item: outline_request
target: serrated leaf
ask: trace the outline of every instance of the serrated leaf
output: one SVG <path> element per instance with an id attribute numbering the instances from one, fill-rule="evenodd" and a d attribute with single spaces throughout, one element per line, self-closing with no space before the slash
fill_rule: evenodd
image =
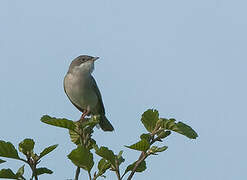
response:
<path id="1" fill-rule="evenodd" d="M 109 163 L 106 159 L 102 158 L 98 163 L 98 170 L 97 177 L 100 176 L 102 176 L 106 171 L 107 170 L 111 167 L 111 163 Z"/>
<path id="2" fill-rule="evenodd" d="M 128 148 L 140 151 L 144 151 L 144 152 L 148 150 L 150 146 L 150 144 L 146 139 L 142 139 L 142 140 L 130 146 L 125 146 Z"/>
<path id="3" fill-rule="evenodd" d="M 51 174 L 54 172 L 51 170 L 47 168 L 43 167 L 41 168 L 37 168 L 36 171 L 36 175 L 38 176 L 44 174 Z"/>
<path id="4" fill-rule="evenodd" d="M 55 145 L 53 145 L 46 148 L 40 153 L 39 158 L 41 158 L 53 151 L 55 149 L 57 149 L 55 148 L 59 145 L 57 144 Z"/>
<path id="5" fill-rule="evenodd" d="M 55 126 L 68 129 L 70 130 L 74 130 L 75 129 L 75 125 L 73 121 L 63 118 L 62 119 L 48 116 L 49 115 L 46 115 L 42 117 L 41 120 L 44 123 Z"/>
<path id="6" fill-rule="evenodd" d="M 16 174 L 17 177 L 22 177 L 24 173 L 24 166 L 26 165 L 23 165 L 23 166 L 19 168 Z"/>
<path id="7" fill-rule="evenodd" d="M 106 147 L 102 147 L 104 146 L 101 147 L 95 151 L 97 155 L 98 155 L 107 160 L 115 167 L 115 163 L 116 157 L 113 152 L 114 151 L 110 150 Z"/>
<path id="8" fill-rule="evenodd" d="M 0 171 L 0 178 L 13 179 L 18 179 L 18 176 L 10 169 L 3 169 L 1 170 Z"/>
<path id="9" fill-rule="evenodd" d="M 75 144 L 78 145 L 80 144 L 80 136 L 75 132 L 71 130 L 69 130 L 69 133 L 71 141 Z"/>
<path id="10" fill-rule="evenodd" d="M 13 145 L 14 144 L 9 143 L 11 142 L 0 141 L 0 156 L 10 158 L 16 159 L 20 159 L 17 151 Z"/>
<path id="11" fill-rule="evenodd" d="M 151 139 L 151 135 L 148 133 L 145 134 L 143 134 L 139 137 L 142 139 L 144 139 L 148 141 L 149 143 Z"/>
<path id="12" fill-rule="evenodd" d="M 78 133 L 72 130 L 69 130 L 69 133 L 71 141 L 77 145 L 81 144 L 80 143 L 80 137 Z"/>
<path id="13" fill-rule="evenodd" d="M 78 147 L 71 152 L 68 156 L 68 157 L 75 165 L 84 169 L 88 171 L 92 171 L 91 170 L 94 164 L 93 158 L 93 154 L 86 148 L 80 145 Z"/>
<path id="14" fill-rule="evenodd" d="M 26 155 L 29 151 L 29 153 L 33 152 L 33 150 L 35 143 L 33 140 L 34 139 L 24 139 L 23 141 L 19 143 L 19 151 Z"/>
<path id="15" fill-rule="evenodd" d="M 147 131 L 151 132 L 155 129 L 157 121 L 159 120 L 159 114 L 157 110 L 149 109 L 143 113 L 142 116 L 141 120 L 143 124 L 147 130 Z"/>
<path id="16" fill-rule="evenodd" d="M 97 147 L 96 142 L 95 140 L 91 138 L 92 139 L 89 139 L 87 146 L 87 148 L 91 150 L 92 149 L 93 149 L 96 145 Z"/>
<path id="17" fill-rule="evenodd" d="M 162 152 L 166 150 L 168 147 L 166 146 L 161 147 L 153 146 L 152 146 L 149 151 L 150 151 L 151 154 L 154 154 L 158 152 Z"/>
<path id="18" fill-rule="evenodd" d="M 1 159 L 0 160 L 0 164 L 5 162 L 7 162 Z"/>
<path id="19" fill-rule="evenodd" d="M 187 137 L 192 139 L 196 139 L 196 137 L 198 137 L 197 133 L 189 126 L 181 122 L 175 123 L 176 120 L 174 119 L 168 119 L 170 120 L 162 118 L 159 120 L 162 120 L 161 127 L 168 130 L 172 130 L 173 131 L 181 134 Z"/>
<path id="20" fill-rule="evenodd" d="M 142 172 L 146 170 L 146 164 L 145 160 L 141 162 L 138 167 L 137 166 L 136 172 Z M 126 173 L 130 171 L 132 171 L 135 166 L 136 162 L 134 162 L 134 163 L 130 165 L 126 168 L 125 173 Z"/>

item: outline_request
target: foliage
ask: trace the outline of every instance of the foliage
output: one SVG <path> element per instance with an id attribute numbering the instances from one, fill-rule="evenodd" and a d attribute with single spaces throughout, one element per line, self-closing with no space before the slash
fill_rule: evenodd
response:
<path id="1" fill-rule="evenodd" d="M 121 180 L 128 174 L 127 180 L 131 180 L 136 172 L 141 173 L 147 169 L 147 165 L 145 159 L 153 155 L 157 155 L 162 152 L 168 150 L 166 145 L 159 147 L 153 144 L 157 142 L 162 142 L 174 132 L 181 134 L 190 139 L 196 139 L 198 136 L 196 132 L 189 126 L 181 122 L 177 122 L 173 119 L 160 118 L 158 110 L 149 109 L 142 114 L 141 121 L 147 131 L 142 133 L 139 140 L 131 145 L 125 146 L 126 147 L 141 152 L 140 157 L 126 167 L 122 174 L 119 166 L 124 163 L 125 159 L 123 157 L 123 150 L 116 154 L 107 147 L 103 146 L 99 147 L 96 142 L 92 137 L 95 127 L 99 122 L 100 117 L 94 116 L 76 122 L 63 118 L 56 118 L 46 115 L 41 118 L 41 121 L 46 124 L 62 128 L 67 129 L 71 140 L 76 146 L 67 156 L 76 167 L 75 180 L 78 180 L 80 169 L 87 171 L 90 180 L 95 180 L 101 177 L 106 177 L 106 172 L 114 172 L 116 175 L 118 180 Z M 29 165 L 33 173 L 31 179 L 35 178 L 37 180 L 39 175 L 46 174 L 52 174 L 53 172 L 49 169 L 45 167 L 36 167 L 40 162 L 42 158 L 54 150 L 59 145 L 53 145 L 46 148 L 38 155 L 34 151 L 35 142 L 31 139 L 24 139 L 19 145 L 18 151 L 26 155 L 24 159 L 20 157 L 14 145 L 9 142 L 0 141 L 0 157 L 16 159 Z M 11 179 L 24 179 L 24 165 L 15 173 L 10 169 L 2 169 L 0 172 L 0 178 Z M 100 159 L 97 164 L 97 169 L 93 174 L 92 171 L 95 164 L 94 159 L 94 155 L 98 155 Z M 5 160 L 0 159 L 0 164 L 5 162 Z"/>
<path id="2" fill-rule="evenodd" d="M 93 154 L 89 151 L 90 150 L 81 145 L 77 145 L 79 146 L 71 152 L 68 156 L 69 159 L 77 166 L 86 170 L 90 172 L 94 164 L 93 158 Z"/>
<path id="3" fill-rule="evenodd" d="M 41 162 L 41 158 L 42 158 L 54 150 L 58 145 L 56 145 L 50 146 L 46 148 L 38 155 L 35 153 L 33 151 L 35 143 L 33 139 L 31 139 L 27 138 L 20 142 L 18 148 L 19 152 L 23 153 L 25 156 L 25 158 L 21 158 L 18 153 L 18 152 L 12 143 L 3 141 L 1 139 L 0 144 L 0 156 L 2 157 L 14 159 L 18 160 L 26 164 L 28 164 L 32 171 L 32 178 L 38 179 L 38 176 L 44 174 L 52 174 L 53 172 L 47 168 L 43 167 L 41 168 L 37 168 L 37 165 Z M 10 169 L 4 169 L 0 170 L 0 178 L 8 179 L 12 179 L 25 180 L 24 176 L 23 178 L 24 172 L 24 165 L 19 168 L 17 172 L 15 173 Z M 1 163 L 5 162 L 4 160 L 0 160 Z"/>

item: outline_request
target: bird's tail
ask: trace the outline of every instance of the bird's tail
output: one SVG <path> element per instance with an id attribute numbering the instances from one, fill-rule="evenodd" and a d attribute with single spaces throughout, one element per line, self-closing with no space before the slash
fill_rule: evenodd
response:
<path id="1" fill-rule="evenodd" d="M 99 124 L 103 131 L 112 131 L 115 129 L 113 127 L 109 121 L 106 117 L 105 115 L 101 115 L 100 117 L 100 121 Z"/>

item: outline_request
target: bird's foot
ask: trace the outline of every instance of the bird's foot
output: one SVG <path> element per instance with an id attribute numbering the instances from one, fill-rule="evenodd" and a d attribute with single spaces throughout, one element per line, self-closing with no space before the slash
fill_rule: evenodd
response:
<path id="1" fill-rule="evenodd" d="M 89 113 L 89 111 L 85 110 L 82 114 L 79 121 L 82 122 L 83 122 L 85 118 Z"/>

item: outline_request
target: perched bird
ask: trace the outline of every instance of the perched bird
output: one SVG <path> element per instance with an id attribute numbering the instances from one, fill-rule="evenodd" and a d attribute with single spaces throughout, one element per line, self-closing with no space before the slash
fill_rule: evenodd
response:
<path id="1" fill-rule="evenodd" d="M 85 55 L 81 55 L 74 59 L 71 63 L 68 71 L 64 79 L 64 89 L 66 94 L 71 102 L 78 110 L 82 112 L 81 120 L 83 120 L 85 116 L 90 115 L 100 115 L 100 119 L 99 124 L 103 131 L 113 131 L 114 129 L 113 127 L 106 117 L 105 114 L 104 104 L 103 103 L 101 94 L 95 80 L 91 74 L 94 69 L 94 64 L 95 60 L 99 59 L 99 57 L 94 57 Z"/>

